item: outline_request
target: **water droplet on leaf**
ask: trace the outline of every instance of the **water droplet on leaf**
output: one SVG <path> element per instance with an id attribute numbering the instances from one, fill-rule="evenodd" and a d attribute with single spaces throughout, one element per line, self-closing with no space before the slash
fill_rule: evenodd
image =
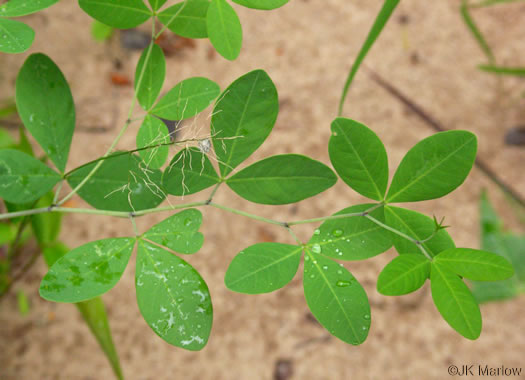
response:
<path id="1" fill-rule="evenodd" d="M 312 247 L 312 251 L 315 253 L 321 253 L 321 246 L 318 244 L 314 244 Z"/>

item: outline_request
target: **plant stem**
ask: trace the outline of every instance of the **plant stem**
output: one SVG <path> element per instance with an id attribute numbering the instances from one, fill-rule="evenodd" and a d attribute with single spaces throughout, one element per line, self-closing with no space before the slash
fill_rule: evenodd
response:
<path id="1" fill-rule="evenodd" d="M 366 210 L 362 212 L 348 213 L 328 216 L 315 218 L 296 221 L 288 222 L 288 226 L 298 225 L 302 224 L 306 224 L 325 221 L 327 220 L 331 220 L 345 218 L 359 216 L 363 216 L 384 205 L 383 203 L 379 203 Z"/>
<path id="2" fill-rule="evenodd" d="M 287 223 L 263 217 L 253 214 L 240 210 L 221 205 L 213 202 L 209 202 L 208 205 L 217 208 L 227 211 L 234 214 L 240 215 L 256 220 L 275 225 L 278 225 L 282 227 L 287 227 L 288 225 Z"/>
<path id="3" fill-rule="evenodd" d="M 429 240 L 434 234 L 430 237 L 422 241 L 415 239 L 404 233 L 394 228 L 389 226 L 368 214 L 375 209 L 384 205 L 381 203 L 377 204 L 367 210 L 362 212 L 328 216 L 319 218 L 308 219 L 291 222 L 284 222 L 260 216 L 237 209 L 228 207 L 211 201 L 211 196 L 208 200 L 161 207 L 132 212 L 76 208 L 70 208 L 54 206 L 9 213 L 0 214 L 0 220 L 51 212 L 73 213 L 84 214 L 101 215 L 125 218 L 130 218 L 134 226 L 136 235 L 137 233 L 134 218 L 149 214 L 193 207 L 210 206 L 238 215 L 244 216 L 255 220 L 285 228 L 294 238 L 300 245 L 304 245 L 298 238 L 292 230 L 290 226 L 329 220 L 358 216 L 365 217 L 374 223 L 385 229 L 398 235 L 414 243 L 429 260 L 433 260 L 424 247 L 423 243 Z M 220 183 L 213 190 L 211 195 L 213 196 L 219 187 Z"/>
<path id="4" fill-rule="evenodd" d="M 153 35 L 153 39 L 155 40 L 161 36 L 162 34 L 176 18 L 182 11 L 186 5 L 188 0 L 185 0 L 181 7 L 177 10 L 177 11 L 168 21 L 158 33 Z"/>
<path id="5" fill-rule="evenodd" d="M 104 161 L 112 152 L 127 130 L 131 122 L 132 115 L 137 102 L 137 93 L 141 86 L 145 71 L 147 65 L 143 65 L 137 81 L 131 106 L 130 107 L 125 124 L 102 158 L 82 181 L 67 195 L 60 201 L 56 204 L 59 206 L 63 204 L 77 193 L 92 177 L 98 170 Z M 153 49 L 154 41 L 152 41 L 149 46 L 145 58 L 144 62 L 148 62 Z M 152 22 L 152 38 L 155 34 L 155 22 Z"/>
<path id="6" fill-rule="evenodd" d="M 367 214 L 368 215 L 364 215 L 365 217 L 374 223 L 385 229 L 394 233 L 410 241 L 416 245 L 427 258 L 432 262 L 432 258 L 428 253 L 419 240 L 415 239 L 404 233 L 383 223 L 375 218 Z"/>

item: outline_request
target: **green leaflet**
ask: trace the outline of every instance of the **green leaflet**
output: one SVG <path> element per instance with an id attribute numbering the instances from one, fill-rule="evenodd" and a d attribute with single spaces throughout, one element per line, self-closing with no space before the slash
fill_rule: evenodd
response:
<path id="1" fill-rule="evenodd" d="M 525 67 L 506 67 L 491 65 L 479 65 L 478 68 L 483 71 L 500 75 L 506 75 L 520 77 L 525 77 Z"/>
<path id="2" fill-rule="evenodd" d="M 114 28 L 113 28 L 102 23 L 96 20 L 93 20 L 91 28 L 91 34 L 94 39 L 99 42 L 103 42 L 107 40 L 112 36 L 114 32 Z"/>
<path id="3" fill-rule="evenodd" d="M 297 271 L 302 253 L 302 247 L 294 245 L 275 243 L 260 243 L 249 247 L 240 252 L 232 261 L 229 266 L 225 276 L 225 284 L 230 290 L 241 293 L 250 294 L 258 294 L 271 292 L 283 287 L 292 280 Z"/>
<path id="4" fill-rule="evenodd" d="M 140 150 L 139 154 L 148 168 L 157 169 L 163 166 L 168 158 L 169 152 L 169 146 L 170 140 L 169 131 L 164 123 L 155 117 L 147 114 L 136 136 L 136 142 L 137 148 L 154 147 L 148 149 Z"/>
<path id="5" fill-rule="evenodd" d="M 423 285 L 430 274 L 431 263 L 428 259 L 421 255 L 409 254 L 405 254 L 397 257 L 385 266 L 378 277 L 377 286 L 378 292 L 384 295 L 394 296 L 407 294 L 416 291 Z"/>
<path id="6" fill-rule="evenodd" d="M 209 291 L 207 285 L 197 271 L 185 261 L 159 247 L 144 241 L 139 241 L 137 258 L 136 281 L 137 302 L 141 313 L 148 324 L 158 336 L 170 344 L 192 351 L 201 350 L 206 344 L 212 327 L 213 313 Z"/>
<path id="7" fill-rule="evenodd" d="M 226 0 L 211 0 L 206 18 L 206 22 L 209 39 L 219 54 L 229 60 L 235 60 L 240 53 L 242 45 L 243 34 L 241 24 L 237 14 L 234 9 L 230 6 Z"/>
<path id="8" fill-rule="evenodd" d="M 276 88 L 267 73 L 261 70 L 255 70 L 239 78 L 230 85 L 219 98 L 215 105 L 211 124 L 213 147 L 219 161 L 220 171 L 224 177 L 253 153 L 263 143 L 270 133 L 276 121 L 279 108 L 279 102 Z"/>
<path id="9" fill-rule="evenodd" d="M 312 251 L 334 258 L 342 260 L 363 260 L 377 255 L 389 249 L 392 245 L 392 240 L 389 232 L 371 221 L 362 216 L 351 216 L 346 218 L 334 219 L 325 221 L 319 228 L 315 230 L 307 245 Z M 343 209 L 333 215 L 340 215 L 364 212 L 374 206 L 373 204 L 362 204 Z M 370 212 L 370 215 L 379 220 L 384 222 L 384 214 L 382 206 Z"/>
<path id="10" fill-rule="evenodd" d="M 155 225 L 146 232 L 143 237 L 151 241 L 164 246 L 176 252 L 186 254 L 191 254 L 197 252 L 202 246 L 204 238 L 202 233 L 198 232 L 199 228 L 202 223 L 202 216 L 201 212 L 195 209 L 187 209 L 172 216 Z"/>
<path id="11" fill-rule="evenodd" d="M 514 271 L 510 263 L 504 257 L 488 252 L 479 250 L 464 248 L 454 248 L 443 251 L 434 258 L 434 262 L 447 267 L 450 271 L 468 279 L 480 281 L 495 281 L 508 279 L 513 276 Z"/>
<path id="12" fill-rule="evenodd" d="M 304 266 L 304 277 L 303 281 L 305 298 L 311 311 L 318 321 L 333 335 L 347 343 L 358 345 L 364 342 L 368 334 L 370 326 L 370 308 L 367 296 L 363 288 L 350 272 L 332 260 L 306 250 Z"/>
<path id="13" fill-rule="evenodd" d="M 103 301 L 99 297 L 86 301 L 80 302 L 75 304 L 99 344 L 106 355 L 118 379 L 123 380 L 123 377 L 118 354 L 114 345 L 108 320 Z M 50 267 L 63 256 L 69 252 L 69 248 L 63 244 L 55 241 L 53 244 L 46 244 L 46 246 L 42 251 L 46 264 Z"/>
<path id="14" fill-rule="evenodd" d="M 17 299 L 18 309 L 21 316 L 25 316 L 29 313 L 30 309 L 30 304 L 26 294 L 21 290 L 19 290 L 16 295 Z"/>
<path id="15" fill-rule="evenodd" d="M 330 159 L 338 175 L 353 189 L 359 193 L 369 198 L 380 201 L 384 199 L 385 194 L 388 182 L 388 160 L 385 148 L 378 136 L 370 129 L 364 125 L 353 120 L 341 118 L 337 118 L 333 122 L 331 127 L 332 133 L 329 144 L 329 149 Z"/>
<path id="16" fill-rule="evenodd" d="M 0 149 L 3 149 L 12 148 L 16 146 L 16 142 L 10 134 L 6 130 L 2 129 L 0 129 Z"/>
<path id="17" fill-rule="evenodd" d="M 25 126 L 41 146 L 45 152 L 61 172 L 65 170 L 75 125 L 75 109 L 72 95 L 68 84 L 61 71 L 50 58 L 42 54 L 33 54 L 27 58 L 16 79 L 16 102 L 19 115 Z"/>
<path id="18" fill-rule="evenodd" d="M 60 0 L 9 0 L 8 2 L 0 6 L 0 17 L 16 17 L 28 15 L 39 11 L 49 7 L 54 4 Z"/>
<path id="19" fill-rule="evenodd" d="M 208 37 L 206 22 L 206 17 L 210 2 L 207 0 L 192 0 L 185 2 L 181 2 L 170 7 L 158 14 L 158 19 L 174 33 L 187 38 L 204 38 Z"/>
<path id="20" fill-rule="evenodd" d="M 407 209 L 390 206 L 385 206 L 385 218 L 388 225 L 420 241 L 425 241 L 422 245 L 429 254 L 433 257 L 446 249 L 455 248 L 454 242 L 446 230 L 443 229 L 435 233 L 436 227 L 434 220 L 423 214 Z M 418 247 L 413 243 L 396 234 L 392 234 L 392 238 L 396 249 L 399 254 L 422 254 Z M 432 239 L 426 240 L 433 235 Z"/>
<path id="21" fill-rule="evenodd" d="M 477 147 L 476 136 L 470 132 L 466 131 L 455 130 L 453 131 L 440 132 L 422 140 L 409 150 L 401 162 L 393 178 L 387 197 L 387 202 L 412 202 L 439 198 L 451 192 L 464 182 L 474 163 Z"/>
<path id="22" fill-rule="evenodd" d="M 233 0 L 233 2 L 249 8 L 263 10 L 270 10 L 275 9 L 281 7 L 289 2 L 291 0 Z"/>
<path id="23" fill-rule="evenodd" d="M 152 13 L 141 0 L 79 0 L 79 6 L 89 15 L 95 19 L 107 25 L 115 28 L 124 29 L 133 28 L 143 23 L 151 17 Z"/>
<path id="24" fill-rule="evenodd" d="M 95 208 L 116 211 L 137 211 L 157 207 L 167 196 L 161 186 L 161 174 L 160 170 L 148 168 L 146 164 L 136 155 L 125 152 L 118 152 L 104 160 L 100 167 L 78 192 L 79 196 Z M 67 179 L 71 187 L 76 187 L 91 171 L 97 163 L 90 163 L 72 172 Z"/>
<path id="25" fill-rule="evenodd" d="M 390 17 L 396 8 L 400 1 L 401 0 L 385 0 L 383 6 L 377 16 L 372 27 L 353 64 L 345 83 L 339 104 L 338 115 L 341 116 L 343 112 L 344 103 L 350 87 L 356 74 L 369 51 L 386 25 Z"/>
<path id="26" fill-rule="evenodd" d="M 8 149 L 2 149 L 0 153 L 0 197 L 9 202 L 18 204 L 31 202 L 36 200 L 53 188 L 61 179 L 60 175 L 48 167 L 40 161 L 26 154 L 16 150 Z"/>
<path id="27" fill-rule="evenodd" d="M 0 18 L 0 52 L 7 53 L 22 53 L 29 49 L 33 42 L 35 35 L 35 33 L 33 29 L 27 25 L 19 21 Z"/>
<path id="28" fill-rule="evenodd" d="M 240 196 L 255 203 L 275 205 L 294 203 L 321 193 L 334 185 L 338 179 L 334 173 L 325 165 L 308 157 L 294 154 L 287 154 L 273 156 L 262 160 L 251 165 L 226 180 L 227 185 Z"/>
<path id="29" fill-rule="evenodd" d="M 152 107 L 160 93 L 166 76 L 166 61 L 162 50 L 157 44 L 153 43 L 144 50 L 140 58 L 136 68 L 135 79 L 135 89 L 138 102 L 145 110 L 149 110 Z M 142 73 L 143 76 L 139 86 L 139 79 Z"/>
<path id="30" fill-rule="evenodd" d="M 164 172 L 162 177 L 163 185 L 169 194 L 177 196 L 182 196 L 197 193 L 220 182 L 219 178 L 207 155 L 201 152 L 196 148 L 188 148 L 182 150 L 173 158 L 168 167 Z"/>
<path id="31" fill-rule="evenodd" d="M 200 77 L 195 77 L 184 80 L 179 83 L 161 98 L 151 112 L 159 117 L 170 120 L 183 120 L 195 116 L 209 106 L 220 93 L 220 87 L 214 82 L 206 78 Z"/>
<path id="32" fill-rule="evenodd" d="M 483 250 L 493 252 L 507 259 L 512 265 L 515 272 L 514 276 L 507 280 L 494 282 L 482 282 L 472 281 L 472 291 L 475 297 L 478 302 L 486 302 L 511 298 L 525 292 L 525 237 L 516 235 L 504 230 L 502 221 L 495 212 L 486 195 L 484 193 L 480 202 L 481 214 L 481 246 Z"/>
<path id="33" fill-rule="evenodd" d="M 474 340 L 478 338 L 481 332 L 482 322 L 480 310 L 477 303 L 469 289 L 459 277 L 444 266 L 433 262 L 431 266 L 431 287 L 432 297 L 438 310 L 447 323 L 459 333 L 469 339 Z"/>
<path id="34" fill-rule="evenodd" d="M 120 279 L 126 267 L 132 252 L 135 242 L 135 238 L 115 238 L 99 240 L 83 245 L 72 250 L 53 264 L 48 272 L 44 277 L 40 286 L 40 296 L 47 300 L 58 302 L 74 303 L 88 300 L 103 294 L 113 288 Z"/>
<path id="35" fill-rule="evenodd" d="M 155 10 L 155 11 L 159 9 L 165 4 L 167 0 L 148 0 L 153 10 Z"/>

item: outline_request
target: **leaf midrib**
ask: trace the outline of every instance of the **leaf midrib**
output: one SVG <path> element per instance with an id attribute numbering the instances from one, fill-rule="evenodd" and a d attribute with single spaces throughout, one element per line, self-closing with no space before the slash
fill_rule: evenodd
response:
<path id="1" fill-rule="evenodd" d="M 469 319 L 463 308 L 462 302 L 461 304 L 458 299 L 456 293 L 446 277 L 440 270 L 439 265 L 433 264 L 431 269 L 435 269 L 441 278 L 443 283 L 444 283 L 452 296 L 457 306 L 461 313 L 461 315 L 473 337 L 476 336 L 475 331 L 474 331 Z M 456 276 L 456 275 L 452 273 L 452 275 Z M 459 278 L 458 276 L 458 280 L 461 281 Z"/>
<path id="2" fill-rule="evenodd" d="M 329 289 L 344 315 L 352 331 L 357 342 L 361 342 L 358 336 L 351 320 L 346 312 L 346 311 L 339 299 L 339 298 L 333 287 L 328 280 L 326 276 L 318 264 L 314 262 L 315 257 L 309 250 L 305 250 L 313 264 L 316 268 L 325 282 L 325 284 Z"/>
<path id="3" fill-rule="evenodd" d="M 336 122 L 336 126 L 338 127 L 342 134 L 342 135 L 345 139 L 352 150 L 354 154 L 357 158 L 359 163 L 362 167 L 366 174 L 369 180 L 373 185 L 379 200 L 383 198 L 384 196 L 380 190 L 377 184 L 374 180 L 366 165 L 365 165 L 360 156 L 357 152 L 353 144 L 348 137 L 342 127 Z"/>

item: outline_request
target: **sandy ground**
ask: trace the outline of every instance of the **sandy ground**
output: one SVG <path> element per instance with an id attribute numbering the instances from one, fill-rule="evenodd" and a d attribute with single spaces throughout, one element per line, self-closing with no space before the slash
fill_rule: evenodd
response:
<path id="1" fill-rule="evenodd" d="M 474 342 L 461 338 L 441 318 L 432 303 L 427 286 L 413 295 L 396 299 L 379 296 L 374 287 L 379 270 L 396 254 L 391 251 L 366 262 L 345 264 L 365 286 L 372 304 L 373 322 L 368 340 L 357 348 L 334 339 L 325 339 L 326 332 L 309 318 L 299 273 L 289 286 L 270 295 L 250 296 L 231 293 L 223 285 L 223 276 L 232 257 L 244 247 L 267 239 L 290 243 L 290 237 L 278 229 L 206 208 L 203 229 L 206 239 L 202 252 L 188 258 L 209 284 L 214 304 L 214 325 L 208 346 L 196 354 L 169 346 L 151 331 L 138 313 L 133 286 L 134 263 L 129 265 L 120 283 L 105 296 L 115 341 L 127 380 L 197 379 L 216 380 L 273 379 L 277 360 L 290 360 L 294 370 L 291 379 L 319 380 L 360 379 L 446 379 L 448 365 L 525 366 L 523 355 L 525 351 L 525 298 L 482 306 L 484 329 L 480 339 Z M 383 1 L 377 0 L 294 0 L 280 10 L 264 13 L 237 7 L 243 23 L 245 39 L 241 56 L 234 64 L 209 54 L 209 41 L 198 41 L 195 47 L 169 59 L 166 89 L 185 78 L 196 75 L 209 77 L 224 87 L 239 76 L 255 68 L 265 69 L 276 83 L 283 106 L 271 137 L 246 163 L 277 153 L 303 153 L 328 164 L 329 125 L 334 116 L 345 75 Z M 458 16 L 459 0 L 433 1 L 404 0 L 365 64 L 395 85 L 450 129 L 469 129 L 479 136 L 479 155 L 508 183 L 525 198 L 525 150 L 503 146 L 505 130 L 525 121 L 524 81 L 510 78 L 499 79 L 476 70 L 474 66 L 485 59 Z M 108 79 L 115 57 L 123 62 L 123 73 L 131 76 L 139 55 L 96 43 L 89 36 L 90 19 L 70 0 L 25 20 L 38 31 L 31 52 L 42 51 L 58 63 L 70 82 L 77 106 L 79 131 L 75 135 L 69 165 L 70 169 L 102 154 L 124 121 L 132 94 L 131 88 L 113 87 Z M 29 317 L 18 316 L 13 294 L 0 304 L 0 380 L 112 379 L 110 368 L 74 307 L 41 301 L 36 290 L 46 267 L 40 262 L 17 287 L 28 293 L 32 306 Z M 392 173 L 408 148 L 434 132 L 361 71 L 348 98 L 345 115 L 370 125 L 381 137 L 387 148 Z M 510 226 L 516 228 L 512 212 L 497 189 L 476 169 L 461 188 L 445 198 L 412 206 L 420 211 L 445 217 L 458 246 L 479 247 L 478 202 L 481 189 L 486 187 Z M 501 64 L 525 65 L 523 30 L 525 4 L 515 4 L 475 12 Z M 327 215 L 363 200 L 341 182 L 321 195 L 292 206 L 274 207 L 249 204 L 224 187 L 217 195 L 218 202 L 277 219 L 297 219 Z M 67 217 L 61 238 L 72 247 L 103 237 L 124 236 L 132 232 L 128 221 L 73 215 Z M 0 97 L 12 96 L 16 73 L 27 54 L 15 56 L 0 55 Z M 167 214 L 141 218 L 138 227 L 143 230 Z M 101 126 L 108 129 L 105 133 L 88 133 L 79 126 Z M 133 129 L 122 141 L 121 147 L 133 147 Z M 299 235 L 305 240 L 316 226 L 298 228 Z"/>

